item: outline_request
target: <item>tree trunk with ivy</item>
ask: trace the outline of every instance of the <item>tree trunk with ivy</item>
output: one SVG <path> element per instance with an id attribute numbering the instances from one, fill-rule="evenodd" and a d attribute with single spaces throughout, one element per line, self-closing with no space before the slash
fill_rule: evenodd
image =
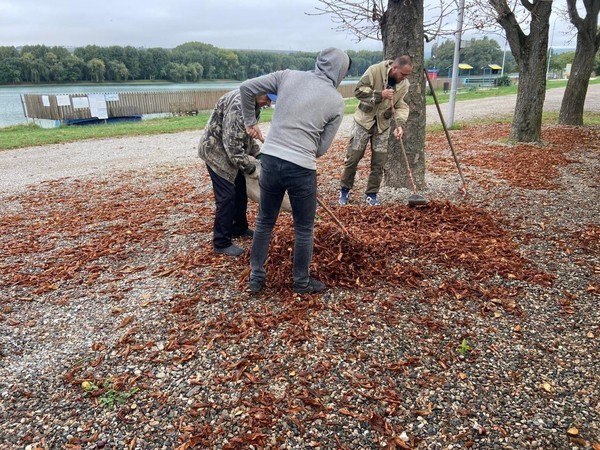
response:
<path id="1" fill-rule="evenodd" d="M 576 5 L 576 0 L 567 0 L 568 9 L 571 22 L 577 30 L 577 40 L 575 56 L 572 65 L 571 72 L 564 94 L 559 115 L 559 123 L 565 125 L 583 125 L 584 104 L 589 84 L 589 80 L 595 64 L 595 56 L 600 47 L 600 31 L 598 27 L 598 16 L 600 9 L 600 1 L 584 2 L 586 13 L 584 18 L 580 18 Z"/>
<path id="2" fill-rule="evenodd" d="M 423 188 L 425 184 L 425 157 L 424 153 L 426 117 L 425 98 L 425 80 L 423 71 L 424 49 L 423 8 L 423 0 L 389 0 L 387 9 L 381 20 L 381 26 L 385 57 L 391 59 L 407 53 L 411 58 L 414 65 L 413 72 L 409 79 L 410 83 L 410 89 L 405 99 L 410 108 L 410 114 L 404 127 L 404 134 L 403 141 L 418 189 Z M 384 183 L 390 187 L 412 189 L 404 158 L 400 145 L 390 132 L 389 155 L 384 178 Z"/>

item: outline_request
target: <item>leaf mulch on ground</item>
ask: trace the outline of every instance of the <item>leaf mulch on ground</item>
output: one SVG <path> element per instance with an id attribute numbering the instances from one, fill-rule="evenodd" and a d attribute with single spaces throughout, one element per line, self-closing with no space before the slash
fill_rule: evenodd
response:
<path id="1" fill-rule="evenodd" d="M 513 186 L 529 189 L 556 189 L 561 187 L 558 180 L 559 168 L 575 162 L 568 157 L 569 152 L 580 150 L 596 154 L 600 149 L 597 130 L 583 127 L 574 127 L 565 132 L 565 127 L 544 127 L 541 144 L 509 144 L 507 138 L 510 131 L 510 124 L 490 124 L 486 125 L 466 125 L 464 132 L 454 134 L 453 144 L 462 155 L 461 162 L 469 167 L 468 176 L 477 178 L 479 182 L 484 181 L 477 173 L 482 169 L 492 170 L 499 179 Z M 449 146 L 443 134 L 427 142 L 426 152 L 442 153 Z M 454 161 L 447 158 L 442 164 L 438 161 L 427 168 L 435 173 L 445 173 L 455 170 Z"/>
<path id="2" fill-rule="evenodd" d="M 318 207 L 312 272 L 330 287 L 322 295 L 296 295 L 291 292 L 293 233 L 289 214 L 280 216 L 271 244 L 266 291 L 255 296 L 247 292 L 248 252 L 237 260 L 212 253 L 211 233 L 214 210 L 209 180 L 202 165 L 114 174 L 110 179 L 61 180 L 32 187 L 30 192 L 5 198 L 0 227 L 1 338 L 0 343 L 0 440 L 5 448 L 245 449 L 250 448 L 296 449 L 589 448 L 600 448 L 599 300 L 600 275 L 598 197 L 600 129 L 545 127 L 541 145 L 507 145 L 508 125 L 472 125 L 451 133 L 469 182 L 469 196 L 457 194 L 456 172 L 443 132 L 428 136 L 429 205 L 423 209 L 406 207 L 407 190 L 382 189 L 383 206 L 369 209 L 356 201 L 344 208 L 335 206 L 338 175 L 341 171 L 345 142 L 338 140 L 319 166 L 319 193 L 350 232 L 346 236 L 323 210 Z M 257 206 L 250 205 L 249 220 L 253 224 Z M 358 171 L 364 174 L 369 162 L 366 157 Z M 357 192 L 364 187 L 364 176 L 357 179 Z M 250 240 L 237 241 L 249 249 Z"/>

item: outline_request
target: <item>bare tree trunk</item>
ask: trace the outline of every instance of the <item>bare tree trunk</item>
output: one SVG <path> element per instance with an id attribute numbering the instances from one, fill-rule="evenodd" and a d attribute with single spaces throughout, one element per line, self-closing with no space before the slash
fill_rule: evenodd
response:
<path id="1" fill-rule="evenodd" d="M 513 141 L 522 142 L 540 142 L 543 110 L 546 91 L 546 79 L 547 47 L 548 39 L 546 34 L 545 44 L 534 46 L 526 46 L 522 50 L 521 62 L 519 66 L 519 77 L 517 99 L 509 138 Z"/>
<path id="2" fill-rule="evenodd" d="M 559 115 L 559 123 L 566 125 L 583 125 L 583 119 L 584 105 L 589 83 L 589 79 L 593 70 L 595 55 L 600 47 L 600 32 L 597 27 L 600 1 L 590 2 L 584 2 L 587 14 L 584 19 L 580 19 L 576 6 L 576 0 L 567 0 L 571 21 L 578 31 L 575 57 L 573 62 L 570 76 L 564 94 Z"/>
<path id="3" fill-rule="evenodd" d="M 511 140 L 521 142 L 538 142 L 541 137 L 541 126 L 546 87 L 546 70 L 549 27 L 549 20 L 553 1 L 542 0 L 520 1 L 530 13 L 529 35 L 525 35 L 516 19 L 514 14 L 508 6 L 506 0 L 488 0 L 498 14 L 498 22 L 504 29 L 513 55 L 519 66 L 519 81 L 516 105 L 510 135 Z"/>
<path id="4" fill-rule="evenodd" d="M 403 54 L 408 54 L 412 59 L 414 65 L 412 74 L 410 78 L 410 88 L 405 100 L 410 108 L 410 114 L 404 128 L 405 137 L 403 139 L 415 180 L 418 188 L 423 188 L 425 183 L 425 157 L 424 153 L 425 133 L 425 80 L 423 71 L 424 49 L 423 20 L 423 0 L 389 0 L 387 9 L 381 21 L 381 25 L 385 57 L 391 59 Z M 390 135 L 389 150 L 389 157 L 385 172 L 384 182 L 387 186 L 399 188 L 411 188 L 410 180 L 399 143 Z"/>

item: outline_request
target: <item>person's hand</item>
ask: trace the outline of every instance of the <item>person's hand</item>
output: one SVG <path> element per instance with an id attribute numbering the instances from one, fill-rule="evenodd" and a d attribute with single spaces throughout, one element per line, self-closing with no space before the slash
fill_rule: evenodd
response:
<path id="1" fill-rule="evenodd" d="M 394 95 L 394 89 L 384 89 L 381 93 L 381 95 L 382 99 L 391 100 L 393 99 Z"/>
<path id="2" fill-rule="evenodd" d="M 259 160 L 256 160 L 255 165 L 255 170 L 251 173 L 248 174 L 248 177 L 254 179 L 258 179 L 260 178 L 261 170 L 261 164 Z"/>
<path id="3" fill-rule="evenodd" d="M 400 140 L 402 138 L 403 134 L 403 128 L 400 126 L 399 126 L 395 128 L 393 132 L 394 136 L 397 140 Z"/>
<path id="4" fill-rule="evenodd" d="M 260 141 L 264 143 L 264 138 L 258 124 L 246 128 L 246 133 L 251 137 L 254 139 L 258 139 Z"/>

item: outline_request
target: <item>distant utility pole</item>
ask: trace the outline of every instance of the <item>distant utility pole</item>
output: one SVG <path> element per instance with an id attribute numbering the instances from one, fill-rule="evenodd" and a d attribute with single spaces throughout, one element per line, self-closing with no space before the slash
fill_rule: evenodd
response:
<path id="1" fill-rule="evenodd" d="M 465 0 L 460 0 L 459 5 L 457 25 L 457 30 L 455 34 L 455 43 L 453 64 L 452 75 L 451 88 L 449 102 L 448 127 L 452 127 L 454 122 L 454 114 L 456 97 L 458 85 L 459 63 L 463 21 L 465 4 Z"/>
<path id="2" fill-rule="evenodd" d="M 549 73 L 550 65 L 552 54 L 552 49 L 554 32 L 557 18 L 555 18 L 553 23 L 552 30 L 550 37 L 550 41 L 548 51 L 547 64 L 546 79 L 550 78 L 549 77 Z"/>
<path id="3" fill-rule="evenodd" d="M 505 37 L 505 42 L 503 50 L 503 58 L 502 63 L 501 76 L 505 75 L 504 74 L 504 69 L 506 58 L 506 52 L 507 40 Z"/>

